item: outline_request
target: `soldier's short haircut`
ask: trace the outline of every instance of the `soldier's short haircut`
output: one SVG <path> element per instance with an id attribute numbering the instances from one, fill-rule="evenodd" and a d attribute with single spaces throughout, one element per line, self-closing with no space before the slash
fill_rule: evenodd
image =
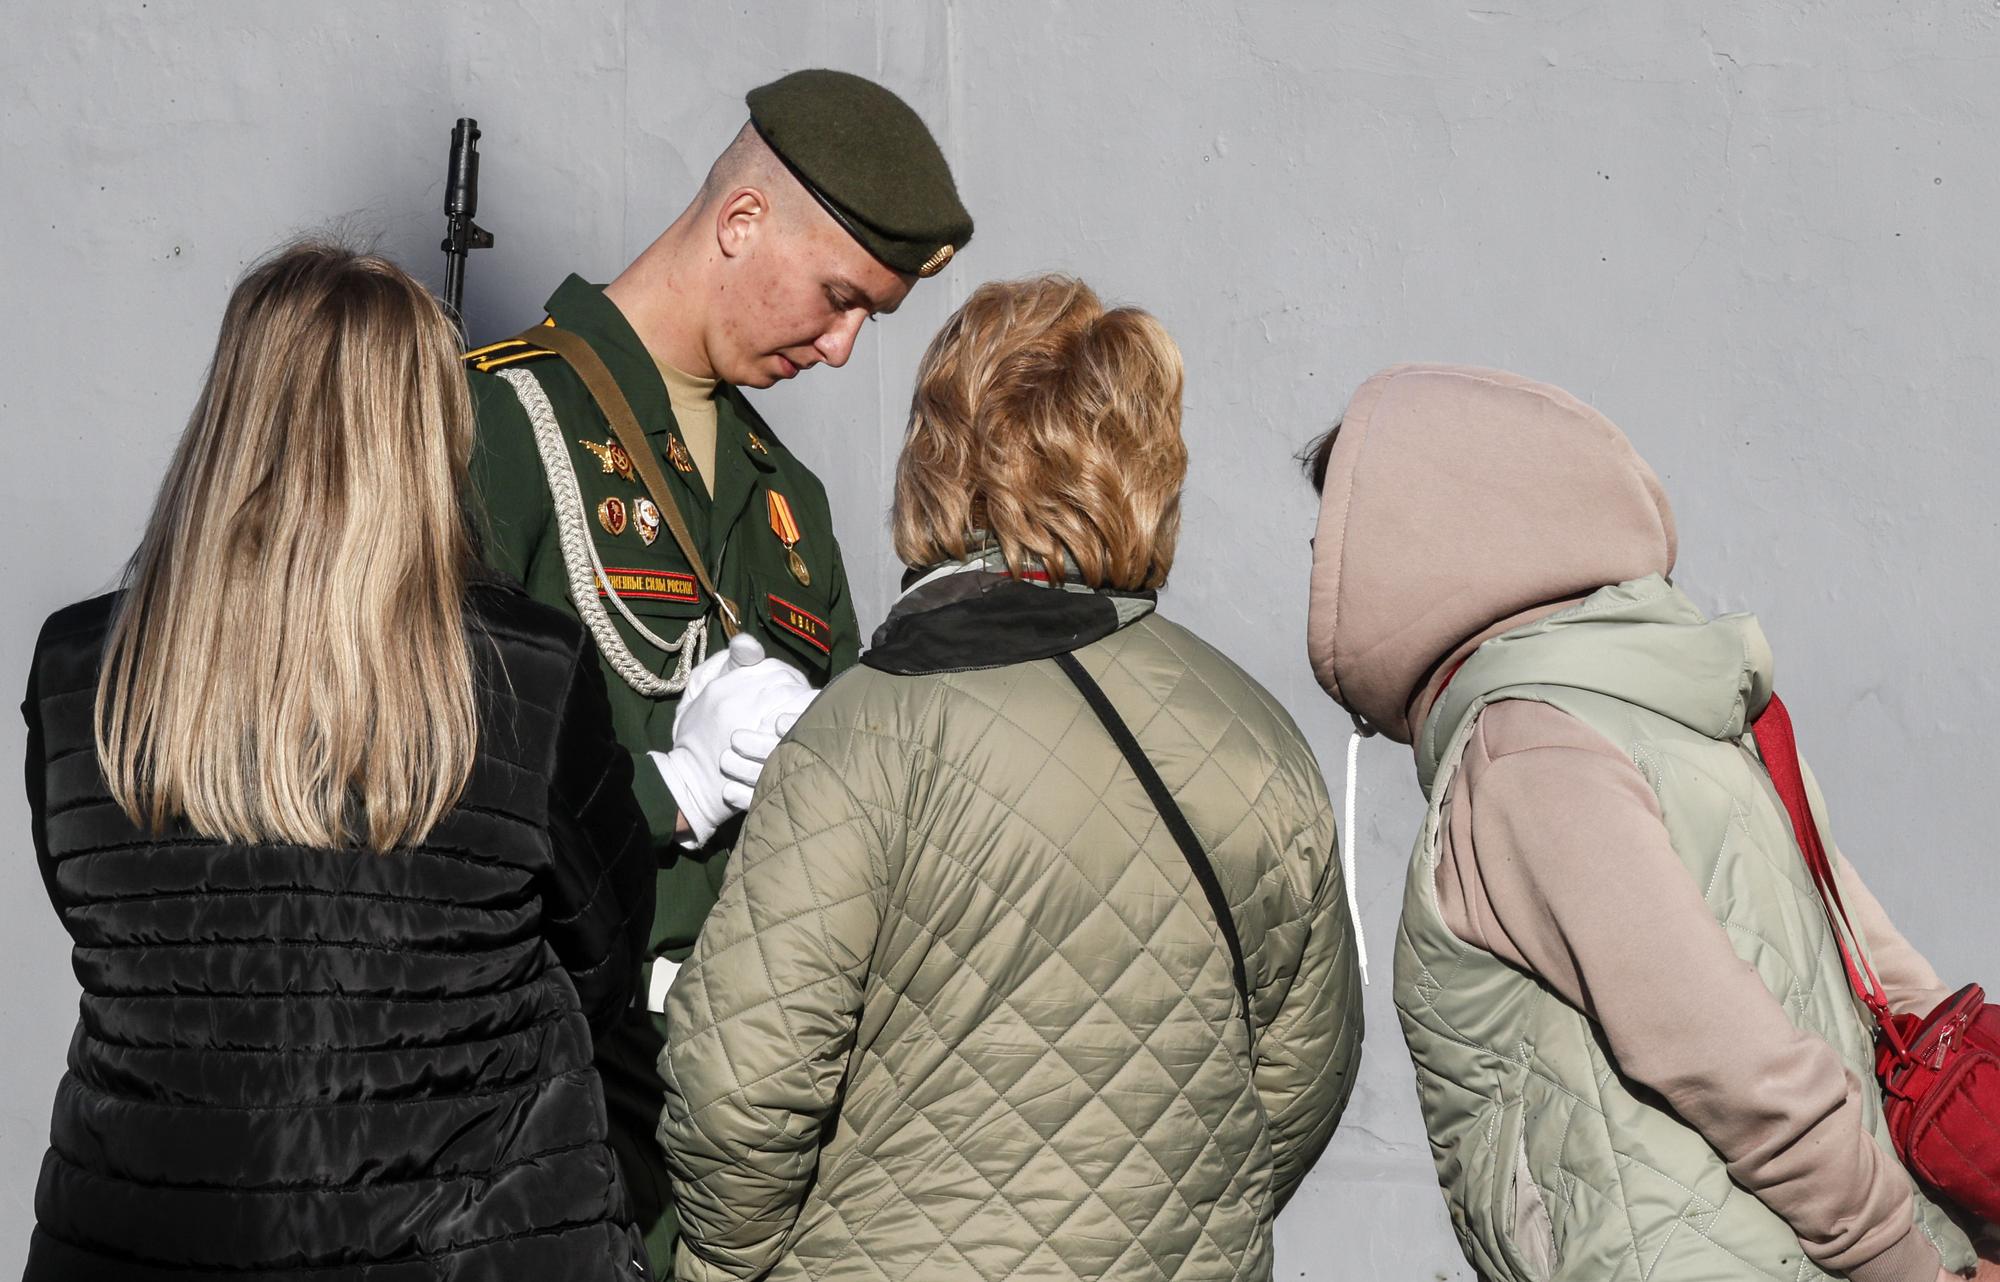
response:
<path id="1" fill-rule="evenodd" d="M 699 202 L 705 206 L 712 205 L 734 190 L 747 186 L 758 188 L 775 204 L 784 201 L 789 190 L 796 182 L 781 161 L 759 135 L 754 125 L 746 122 L 732 141 L 717 157 L 711 166 L 700 191 Z"/>

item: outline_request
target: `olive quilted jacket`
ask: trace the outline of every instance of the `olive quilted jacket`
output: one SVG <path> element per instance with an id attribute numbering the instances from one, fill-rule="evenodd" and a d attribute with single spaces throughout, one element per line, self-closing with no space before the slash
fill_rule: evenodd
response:
<path id="1" fill-rule="evenodd" d="M 677 1266 L 681 1278 L 1054 1279 L 1268 1278 L 1271 1222 L 1329 1140 L 1352 1083 L 1361 1032 L 1358 979 L 1328 801 L 1311 750 L 1269 693 L 1200 639 L 1150 613 L 1150 598 L 1056 590 L 970 573 L 905 596 L 863 664 L 832 684 L 769 761 L 717 907 L 670 996 L 663 1127 L 684 1235 Z M 1254 1043 L 1241 1012 L 1224 937 L 1188 863 L 1105 730 L 1049 656 L 1073 651 L 1130 725 L 1213 860 L 1246 949 Z"/>

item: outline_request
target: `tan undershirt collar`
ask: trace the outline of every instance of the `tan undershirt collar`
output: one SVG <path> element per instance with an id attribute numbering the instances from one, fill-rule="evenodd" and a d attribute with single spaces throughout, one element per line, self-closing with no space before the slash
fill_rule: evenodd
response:
<path id="1" fill-rule="evenodd" d="M 678 431 L 711 498 L 715 490 L 715 466 L 717 442 L 717 413 L 714 396 L 719 380 L 712 378 L 700 378 L 681 371 L 655 358 L 655 364 L 665 384 Z"/>

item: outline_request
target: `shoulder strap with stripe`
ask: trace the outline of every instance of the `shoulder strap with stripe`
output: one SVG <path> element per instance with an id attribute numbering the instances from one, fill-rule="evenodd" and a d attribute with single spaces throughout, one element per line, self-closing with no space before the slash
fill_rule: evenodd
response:
<path id="1" fill-rule="evenodd" d="M 464 353 L 460 359 L 482 373 L 532 359 L 556 355 L 555 350 L 530 341 L 530 335 L 540 338 L 535 329 L 516 336 L 497 341 Z M 553 327 L 553 320 L 545 320 L 542 327 Z"/>

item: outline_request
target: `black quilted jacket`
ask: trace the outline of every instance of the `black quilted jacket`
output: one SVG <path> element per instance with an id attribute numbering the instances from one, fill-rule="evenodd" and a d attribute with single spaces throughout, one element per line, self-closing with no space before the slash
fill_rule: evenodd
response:
<path id="1" fill-rule="evenodd" d="M 654 881 L 625 753 L 613 743 L 598 664 L 575 621 L 506 589 L 481 585 L 467 595 L 481 706 L 479 754 L 464 798 L 419 848 L 387 854 L 217 842 L 177 828 L 155 838 L 134 827 L 108 798 L 91 741 L 95 677 L 115 597 L 97 598 L 52 615 L 39 640 L 27 698 L 27 781 L 38 858 L 52 899 L 75 943 L 73 965 L 84 992 L 39 1183 L 27 1279 L 313 1279 L 636 1279 L 591 1042 L 630 999 Z"/>

